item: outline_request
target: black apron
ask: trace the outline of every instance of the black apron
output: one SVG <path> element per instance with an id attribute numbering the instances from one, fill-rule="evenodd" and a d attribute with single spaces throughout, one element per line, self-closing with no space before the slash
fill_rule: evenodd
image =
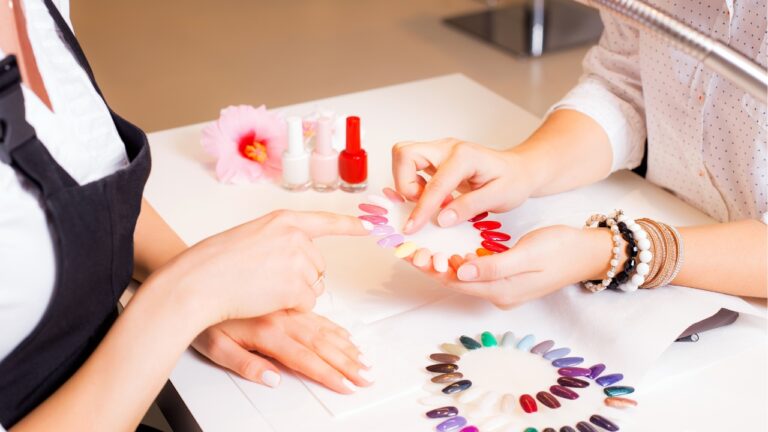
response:
<path id="1" fill-rule="evenodd" d="M 42 319 L 34 329 L 0 364 L 0 423 L 7 428 L 12 426 L 59 388 L 84 362 L 100 342 L 116 318 L 118 300 L 131 278 L 133 263 L 133 234 L 140 207 L 143 188 L 150 170 L 150 158 L 145 133 L 109 110 L 125 147 L 130 165 L 107 177 L 81 186 L 56 162 L 35 135 L 35 131 L 26 121 L 18 68 L 14 57 L 10 56 L 0 62 L 0 163 L 6 163 L 38 190 L 51 229 L 56 256 L 56 278 L 52 296 Z M 50 0 L 44 0 L 58 28 L 60 36 L 88 75 L 98 91 L 92 72 L 79 45 L 68 26 Z M 24 285 L 13 288 L 24 290 Z"/>

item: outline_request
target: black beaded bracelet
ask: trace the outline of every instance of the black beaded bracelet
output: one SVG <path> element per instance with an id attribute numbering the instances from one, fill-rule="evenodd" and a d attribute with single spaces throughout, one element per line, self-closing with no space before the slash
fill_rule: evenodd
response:
<path id="1" fill-rule="evenodd" d="M 626 283 L 630 278 L 636 266 L 636 258 L 638 253 L 638 249 L 634 237 L 634 235 L 624 222 L 618 222 L 617 225 L 619 232 L 622 237 L 627 243 L 626 251 L 627 257 L 623 270 L 613 277 L 606 289 L 617 289 L 619 285 Z M 608 227 L 607 222 L 601 222 L 597 225 L 600 227 Z"/>

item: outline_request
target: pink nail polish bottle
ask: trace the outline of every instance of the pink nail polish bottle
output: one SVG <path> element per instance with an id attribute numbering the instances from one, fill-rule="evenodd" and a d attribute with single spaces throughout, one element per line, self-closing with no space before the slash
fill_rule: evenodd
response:
<path id="1" fill-rule="evenodd" d="M 312 187 L 317 191 L 323 192 L 332 191 L 338 188 L 339 183 L 338 164 L 338 152 L 332 148 L 332 120 L 327 117 L 321 117 L 318 121 L 315 146 L 311 156 L 310 171 L 312 182 Z"/>

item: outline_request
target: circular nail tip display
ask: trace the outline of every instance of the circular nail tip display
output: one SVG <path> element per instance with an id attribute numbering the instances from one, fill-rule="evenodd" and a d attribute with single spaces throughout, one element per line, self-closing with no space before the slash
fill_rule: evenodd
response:
<path id="1" fill-rule="evenodd" d="M 461 380 L 448 385 L 441 390 L 445 394 L 452 394 L 460 392 L 466 390 L 472 386 L 472 381 L 464 379 L 466 380 Z"/>
<path id="2" fill-rule="evenodd" d="M 463 346 L 468 349 L 471 350 L 482 348 L 482 344 L 476 340 L 468 336 L 464 335 L 462 335 L 459 339 Z"/>
<path id="3" fill-rule="evenodd" d="M 391 211 L 394 207 L 393 202 L 388 199 L 384 197 L 379 195 L 372 194 L 368 196 L 368 200 L 373 204 L 384 208 Z"/>
<path id="4" fill-rule="evenodd" d="M 494 335 L 487 331 L 482 333 L 481 337 L 482 345 L 485 347 L 493 347 L 498 345 L 498 343 Z"/>
<path id="5" fill-rule="evenodd" d="M 560 377 L 557 381 L 559 385 L 567 387 L 578 388 L 583 388 L 587 387 L 591 384 L 587 381 L 572 377 Z"/>
<path id="6" fill-rule="evenodd" d="M 553 360 L 551 364 L 555 367 L 564 367 L 575 366 L 583 363 L 584 359 L 581 357 L 565 357 Z"/>
<path id="7" fill-rule="evenodd" d="M 604 400 L 605 405 L 610 407 L 617 408 L 622 408 L 620 409 L 636 407 L 638 405 L 637 401 L 628 398 L 618 397 L 609 397 Z"/>
<path id="8" fill-rule="evenodd" d="M 397 234 L 392 234 L 381 239 L 376 243 L 380 246 L 384 248 L 395 248 L 400 245 L 405 241 L 404 236 Z"/>
<path id="9" fill-rule="evenodd" d="M 433 353 L 428 357 L 432 360 L 442 363 L 456 363 L 461 359 L 458 355 L 442 353 Z"/>
<path id="10" fill-rule="evenodd" d="M 561 347 L 563 348 L 559 348 L 549 351 L 543 355 L 544 358 L 548 360 L 556 360 L 566 356 L 567 355 L 571 352 L 571 349 L 566 347 Z"/>
<path id="11" fill-rule="evenodd" d="M 509 247 L 491 240 L 482 240 L 481 244 L 483 248 L 493 252 L 500 253 L 509 250 Z"/>
<path id="12" fill-rule="evenodd" d="M 358 216 L 359 219 L 367 221 L 375 225 L 384 225 L 388 223 L 388 219 L 386 217 L 382 216 L 367 214 L 366 215 L 362 215 Z"/>
<path id="13" fill-rule="evenodd" d="M 576 426 L 579 432 L 598 432 L 595 428 L 588 423 L 583 421 L 582 421 L 576 424 Z"/>
<path id="14" fill-rule="evenodd" d="M 532 413 L 537 411 L 538 409 L 536 402 L 533 397 L 527 394 L 524 394 L 519 397 L 519 402 L 521 406 L 526 413 Z"/>
<path id="15" fill-rule="evenodd" d="M 469 222 L 473 223 L 478 222 L 486 218 L 489 214 L 488 212 L 483 212 L 469 219 L 468 222 Z"/>
<path id="16" fill-rule="evenodd" d="M 476 222 L 472 225 L 477 229 L 483 231 L 495 230 L 500 228 L 502 224 L 496 221 L 479 221 L 481 222 Z"/>
<path id="17" fill-rule="evenodd" d="M 383 216 L 387 214 L 389 211 L 385 208 L 377 205 L 365 203 L 358 204 L 359 209 L 364 212 L 371 215 Z"/>
<path id="18" fill-rule="evenodd" d="M 448 432 L 457 431 L 463 427 L 467 424 L 467 420 L 463 417 L 457 416 L 448 419 L 437 425 L 436 430 L 439 432 Z"/>
<path id="19" fill-rule="evenodd" d="M 553 394 L 559 397 L 570 400 L 575 400 L 580 396 L 575 392 L 569 388 L 563 386 L 557 385 L 552 385 L 549 390 Z"/>
<path id="20" fill-rule="evenodd" d="M 551 350 L 554 346 L 554 341 L 550 340 L 546 340 L 544 341 L 539 343 L 534 346 L 530 351 L 531 353 L 536 354 L 542 355 L 547 352 Z"/>
<path id="21" fill-rule="evenodd" d="M 593 414 L 589 419 L 591 423 L 599 427 L 609 431 L 614 432 L 619 431 L 619 427 L 614 423 L 606 418 L 597 414 Z"/>
<path id="22" fill-rule="evenodd" d="M 590 370 L 588 369 L 576 367 L 564 367 L 559 369 L 558 370 L 558 374 L 565 377 L 586 377 L 590 375 Z"/>
<path id="23" fill-rule="evenodd" d="M 441 418 L 454 417 L 458 415 L 458 409 L 453 406 L 446 406 L 434 409 L 427 412 L 426 415 L 429 418 Z"/>
<path id="24" fill-rule="evenodd" d="M 394 203 L 404 203 L 405 201 L 404 197 L 398 192 L 391 188 L 387 187 L 382 190 L 382 192 L 387 198 L 388 199 Z"/>
<path id="25" fill-rule="evenodd" d="M 452 372 L 446 373 L 431 378 L 431 382 L 442 384 L 450 383 L 461 380 L 463 378 L 463 374 L 459 372 Z"/>
<path id="26" fill-rule="evenodd" d="M 507 241 L 511 239 L 510 235 L 502 232 L 492 231 L 482 231 L 480 234 L 483 239 L 493 241 Z"/>
<path id="27" fill-rule="evenodd" d="M 635 389 L 630 386 L 610 386 L 612 387 L 607 387 L 603 389 L 604 393 L 609 397 L 626 395 L 634 393 Z"/>
<path id="28" fill-rule="evenodd" d="M 613 374 L 605 375 L 598 378 L 595 381 L 597 384 L 603 387 L 609 386 L 619 382 L 624 378 L 623 374 L 619 373 L 615 373 Z"/>
<path id="29" fill-rule="evenodd" d="M 400 245 L 396 247 L 394 254 L 396 257 L 401 259 L 406 258 L 414 254 L 418 248 L 416 244 L 412 242 L 405 242 Z"/>
<path id="30" fill-rule="evenodd" d="M 536 394 L 536 399 L 544 405 L 551 409 L 556 409 L 561 407 L 560 403 L 553 395 L 545 391 L 541 391 Z"/>
<path id="31" fill-rule="evenodd" d="M 486 256 L 494 254 L 495 253 L 491 251 L 484 248 L 477 248 L 475 252 L 478 257 Z"/>
<path id="32" fill-rule="evenodd" d="M 600 363 L 594 365 L 589 368 L 590 370 L 589 378 L 594 379 L 596 378 L 605 371 L 606 367 L 604 364 Z"/>
<path id="33" fill-rule="evenodd" d="M 440 373 L 442 374 L 454 372 L 459 369 L 456 364 L 448 363 L 442 364 L 435 364 L 427 366 L 426 370 L 430 372 Z"/>

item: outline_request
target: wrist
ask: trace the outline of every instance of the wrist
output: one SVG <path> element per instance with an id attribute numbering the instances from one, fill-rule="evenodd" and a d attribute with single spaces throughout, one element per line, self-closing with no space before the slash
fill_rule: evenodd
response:
<path id="1" fill-rule="evenodd" d="M 547 147 L 536 140 L 529 139 L 506 151 L 508 158 L 515 160 L 513 165 L 516 170 L 524 170 L 525 174 L 520 177 L 525 179 L 527 192 L 529 197 L 546 195 L 543 191 L 552 180 L 553 176 L 553 168 L 555 159 L 548 154 Z"/>

